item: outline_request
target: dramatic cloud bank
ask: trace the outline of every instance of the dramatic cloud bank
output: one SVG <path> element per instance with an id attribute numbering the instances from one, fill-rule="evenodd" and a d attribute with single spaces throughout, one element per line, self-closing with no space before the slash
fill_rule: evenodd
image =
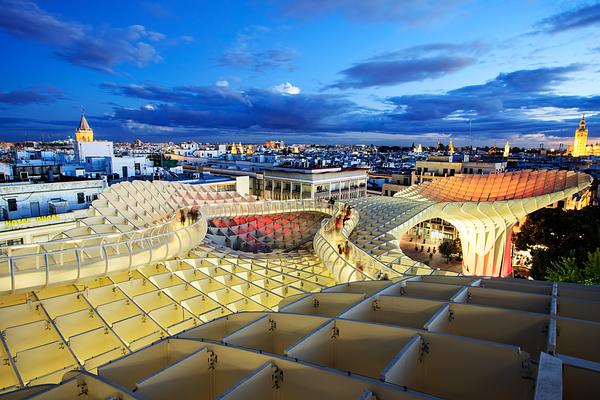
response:
<path id="1" fill-rule="evenodd" d="M 239 34 L 234 44 L 223 53 L 219 60 L 221 65 L 239 69 L 243 69 L 252 70 L 256 72 L 262 72 L 271 69 L 283 68 L 288 69 L 292 69 L 292 63 L 296 56 L 296 50 L 285 47 L 280 47 L 263 50 L 259 48 L 256 43 L 258 37 L 270 31 L 270 29 L 262 26 L 253 26 L 245 29 L 243 33 Z"/>
<path id="2" fill-rule="evenodd" d="M 332 95 L 310 95 L 300 94 L 290 95 L 271 90 L 251 89 L 241 92 L 218 86 L 208 87 L 185 86 L 181 87 L 167 88 L 146 84 L 138 85 L 103 84 L 104 88 L 115 94 L 154 102 L 152 107 L 143 106 L 138 108 L 115 107 L 113 119 L 122 122 L 132 121 L 149 125 L 191 128 L 263 129 L 316 130 L 324 128 L 335 129 L 335 125 L 341 122 L 352 113 L 360 111 L 357 106 L 343 97 Z"/>
<path id="3" fill-rule="evenodd" d="M 64 97 L 61 91 L 52 88 L 46 89 L 30 89 L 16 90 L 8 92 L 0 92 L 0 102 L 9 105 L 17 105 L 36 104 L 51 103 L 61 99 Z"/>
<path id="4" fill-rule="evenodd" d="M 600 26 L 600 3 L 597 3 L 589 5 L 582 6 L 560 13 L 556 14 L 544 19 L 537 24 L 537 27 L 543 32 L 556 33 L 595 26 Z"/>
<path id="5" fill-rule="evenodd" d="M 600 46 L 595 38 L 600 31 L 600 0 L 561 2 L 491 2 L 484 0 L 413 0 L 273 0 L 193 2 L 158 2 L 151 0 L 118 3 L 118 13 L 111 2 L 86 2 L 84 8 L 74 6 L 75 2 L 28 0 L 0 0 L 0 42 L 5 54 L 0 82 L 0 129 L 4 139 L 63 137 L 73 133 L 81 104 L 101 139 L 130 140 L 137 137 L 164 140 L 194 139 L 220 141 L 226 137 L 251 141 L 277 137 L 308 142 L 404 144 L 419 140 L 447 140 L 451 135 L 456 143 L 533 142 L 569 143 L 581 113 L 587 114 L 591 141 L 600 135 L 595 121 L 600 115 L 600 95 L 598 89 Z"/>
<path id="6" fill-rule="evenodd" d="M 162 61 L 157 49 L 149 42 L 156 43 L 165 39 L 165 35 L 159 32 L 149 31 L 142 25 L 134 25 L 124 28 L 116 28 L 96 29 L 71 21 L 64 21 L 46 12 L 32 1 L 0 0 L 0 29 L 13 35 L 45 44 L 54 49 L 55 55 L 72 64 L 103 71 L 112 72 L 115 66 L 122 63 L 126 63 L 142 67 L 150 63 Z"/>
<path id="7" fill-rule="evenodd" d="M 404 83 L 438 78 L 470 66 L 476 62 L 474 56 L 484 50 L 485 46 L 479 43 L 460 44 L 440 43 L 421 46 L 416 46 L 393 52 L 384 53 L 363 62 L 356 63 L 351 67 L 340 72 L 344 77 L 335 83 L 326 87 L 342 89 L 361 88 L 396 85 Z"/>
<path id="8" fill-rule="evenodd" d="M 462 1 L 455 0 L 440 1 L 430 0 L 415 0 L 409 1 L 387 0 L 283 0 L 278 3 L 280 12 L 283 16 L 292 17 L 309 18 L 323 14 L 329 14 L 340 13 L 351 19 L 356 20 L 375 22 L 380 21 L 399 21 L 414 24 L 429 23 L 438 19 Z"/>
<path id="9" fill-rule="evenodd" d="M 110 120 L 126 124 L 134 123 L 149 127 L 184 129 L 188 132 L 194 129 L 218 129 L 239 130 L 247 133 L 268 131 L 297 132 L 320 139 L 325 131 L 333 135 L 360 131 L 364 140 L 380 135 L 451 134 L 466 136 L 471 122 L 478 140 L 505 135 L 514 135 L 523 140 L 537 140 L 540 136 L 557 139 L 571 136 L 580 112 L 600 113 L 600 96 L 569 96 L 556 94 L 553 89 L 569 79 L 569 75 L 582 70 L 581 64 L 561 67 L 514 71 L 500 74 L 494 79 L 479 85 L 467 86 L 441 94 L 396 96 L 383 99 L 388 110 L 380 111 L 362 107 L 344 96 L 324 94 L 287 93 L 296 86 L 286 83 L 278 86 L 283 90 L 249 89 L 241 92 L 227 87 L 212 86 L 208 87 L 186 86 L 169 88 L 148 84 L 127 85 L 105 84 L 101 86 L 115 95 L 142 100 L 144 104 L 137 108 L 115 107 Z"/>

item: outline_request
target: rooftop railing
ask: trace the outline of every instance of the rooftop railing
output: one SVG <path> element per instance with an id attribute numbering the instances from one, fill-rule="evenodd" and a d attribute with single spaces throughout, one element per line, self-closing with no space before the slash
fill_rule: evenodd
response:
<path id="1" fill-rule="evenodd" d="M 111 273 L 130 270 L 144 265 L 157 263 L 183 255 L 202 242 L 207 232 L 207 219 L 215 217 L 228 217 L 246 215 L 258 215 L 297 212 L 328 212 L 324 203 L 313 200 L 290 200 L 285 201 L 206 204 L 198 207 L 199 211 L 198 219 L 194 222 L 183 224 L 177 219 L 181 212 L 187 213 L 192 206 L 181 208 L 173 214 L 169 220 L 157 226 L 124 233 L 99 234 L 35 244 L 6 247 L 6 254 L 0 257 L 0 293 L 10 293 L 89 279 Z"/>
<path id="2" fill-rule="evenodd" d="M 336 231 L 336 216 L 342 215 L 345 204 L 337 202 L 335 207 L 329 212 L 333 213 L 332 218 L 325 222 L 322 227 L 315 236 L 313 242 L 313 246 L 316 253 L 338 282 L 342 283 L 359 280 L 373 280 L 382 278 L 386 273 L 389 278 L 399 275 L 379 261 L 366 253 L 348 240 L 350 234 L 357 224 L 359 219 L 359 215 L 357 211 L 353 209 L 351 216 L 343 225 L 342 230 Z M 336 244 L 342 242 L 350 247 L 350 251 L 348 255 L 340 254 Z"/>

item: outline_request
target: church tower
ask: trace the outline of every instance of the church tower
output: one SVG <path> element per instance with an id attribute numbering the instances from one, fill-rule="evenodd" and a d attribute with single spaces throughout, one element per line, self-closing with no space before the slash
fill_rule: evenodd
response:
<path id="1" fill-rule="evenodd" d="M 76 130 L 75 134 L 75 138 L 76 142 L 94 142 L 93 136 L 94 134 L 87 121 L 83 112 L 81 118 L 79 126 Z"/>
<path id="2" fill-rule="evenodd" d="M 586 127 L 586 122 L 583 114 L 580 122 L 579 127 L 576 131 L 574 141 L 572 154 L 574 158 L 575 157 L 586 156 L 586 146 L 587 142 L 588 130 Z"/>
<path id="3" fill-rule="evenodd" d="M 507 157 L 506 158 L 510 156 L 510 146 L 508 141 L 507 141 L 505 146 L 504 149 L 503 157 Z"/>

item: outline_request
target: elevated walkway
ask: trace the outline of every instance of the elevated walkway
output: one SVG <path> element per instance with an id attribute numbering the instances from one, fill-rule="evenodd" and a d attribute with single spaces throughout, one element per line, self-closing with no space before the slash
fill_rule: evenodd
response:
<path id="1" fill-rule="evenodd" d="M 178 195 L 169 197 L 178 203 L 164 203 L 153 197 L 159 190 L 155 187 L 147 188 L 152 183 L 140 182 L 136 186 L 135 196 L 131 194 L 134 184 L 126 182 L 112 187 L 99 199 L 94 202 L 88 218 L 83 220 L 80 227 L 67 231 L 54 240 L 36 244 L 7 247 L 0 257 L 0 293 L 12 293 L 75 282 L 153 264 L 185 255 L 202 242 L 207 233 L 207 220 L 212 218 L 291 213 L 312 212 L 327 214 L 328 210 L 325 204 L 319 201 L 299 200 L 260 202 L 229 192 L 208 193 L 209 199 L 201 196 L 197 190 L 185 188 L 193 185 L 159 183 L 163 190 L 168 188 Z M 126 219 L 128 223 L 116 224 L 116 219 Z M 190 210 L 198 215 L 194 220 L 190 219 Z M 186 215 L 186 221 L 182 224 L 180 214 Z"/>

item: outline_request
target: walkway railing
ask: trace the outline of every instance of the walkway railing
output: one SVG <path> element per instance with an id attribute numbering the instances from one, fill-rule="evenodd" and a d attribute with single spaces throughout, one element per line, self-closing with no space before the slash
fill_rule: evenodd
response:
<path id="1" fill-rule="evenodd" d="M 381 261 L 354 244 L 348 238 L 359 222 L 360 216 L 359 212 L 354 208 L 350 218 L 343 226 L 340 232 L 335 229 L 336 216 L 342 213 L 344 203 L 338 203 L 334 209 L 332 218 L 325 222 L 314 238 L 313 243 L 314 250 L 338 282 L 347 282 L 359 280 L 376 280 L 385 277 L 389 279 L 400 276 L 427 275 L 461 275 L 436 269 L 415 261 L 413 265 L 402 271 L 397 270 Z M 350 246 L 350 251 L 348 255 L 340 254 L 337 247 L 338 243 Z"/>
<path id="2" fill-rule="evenodd" d="M 180 208 L 169 220 L 157 226 L 124 233 L 99 234 L 78 238 L 64 239 L 37 244 L 15 246 L 6 248 L 6 254 L 0 256 L 0 293 L 10 293 L 89 279 L 111 273 L 130 270 L 148 264 L 152 264 L 184 255 L 202 242 L 207 232 L 207 218 L 220 217 L 314 211 L 329 214 L 325 203 L 313 200 L 292 200 L 286 201 L 209 204 L 199 206 L 199 217 L 194 223 L 182 224 L 178 219 L 180 211 L 186 213 L 191 207 Z"/>
<path id="3" fill-rule="evenodd" d="M 72 239 L 47 242 L 38 245 L 20 246 L 16 249 L 9 248 L 6 255 L 0 258 L 0 293 L 13 292 L 59 284 L 63 284 L 100 276 L 110 273 L 132 269 L 146 264 L 155 263 L 184 254 L 190 249 L 198 245 L 206 235 L 207 221 L 202 216 L 194 223 L 182 226 L 180 222 L 171 220 L 156 233 L 140 237 L 130 237 L 134 235 L 109 235 L 83 239 Z M 182 209 L 185 213 L 189 207 Z"/>
<path id="4" fill-rule="evenodd" d="M 321 260 L 336 279 L 340 283 L 361 280 L 368 280 L 381 279 L 384 273 L 390 278 L 399 275 L 379 261 L 368 254 L 348 240 L 350 234 L 357 224 L 359 220 L 359 213 L 354 209 L 350 218 L 344 224 L 340 231 L 336 231 L 336 217 L 342 214 L 345 204 L 337 202 L 334 209 L 332 218 L 325 222 L 320 230 L 315 235 L 313 242 L 314 250 Z M 350 249 L 348 255 L 341 254 L 337 246 L 339 244 L 348 245 Z"/>

